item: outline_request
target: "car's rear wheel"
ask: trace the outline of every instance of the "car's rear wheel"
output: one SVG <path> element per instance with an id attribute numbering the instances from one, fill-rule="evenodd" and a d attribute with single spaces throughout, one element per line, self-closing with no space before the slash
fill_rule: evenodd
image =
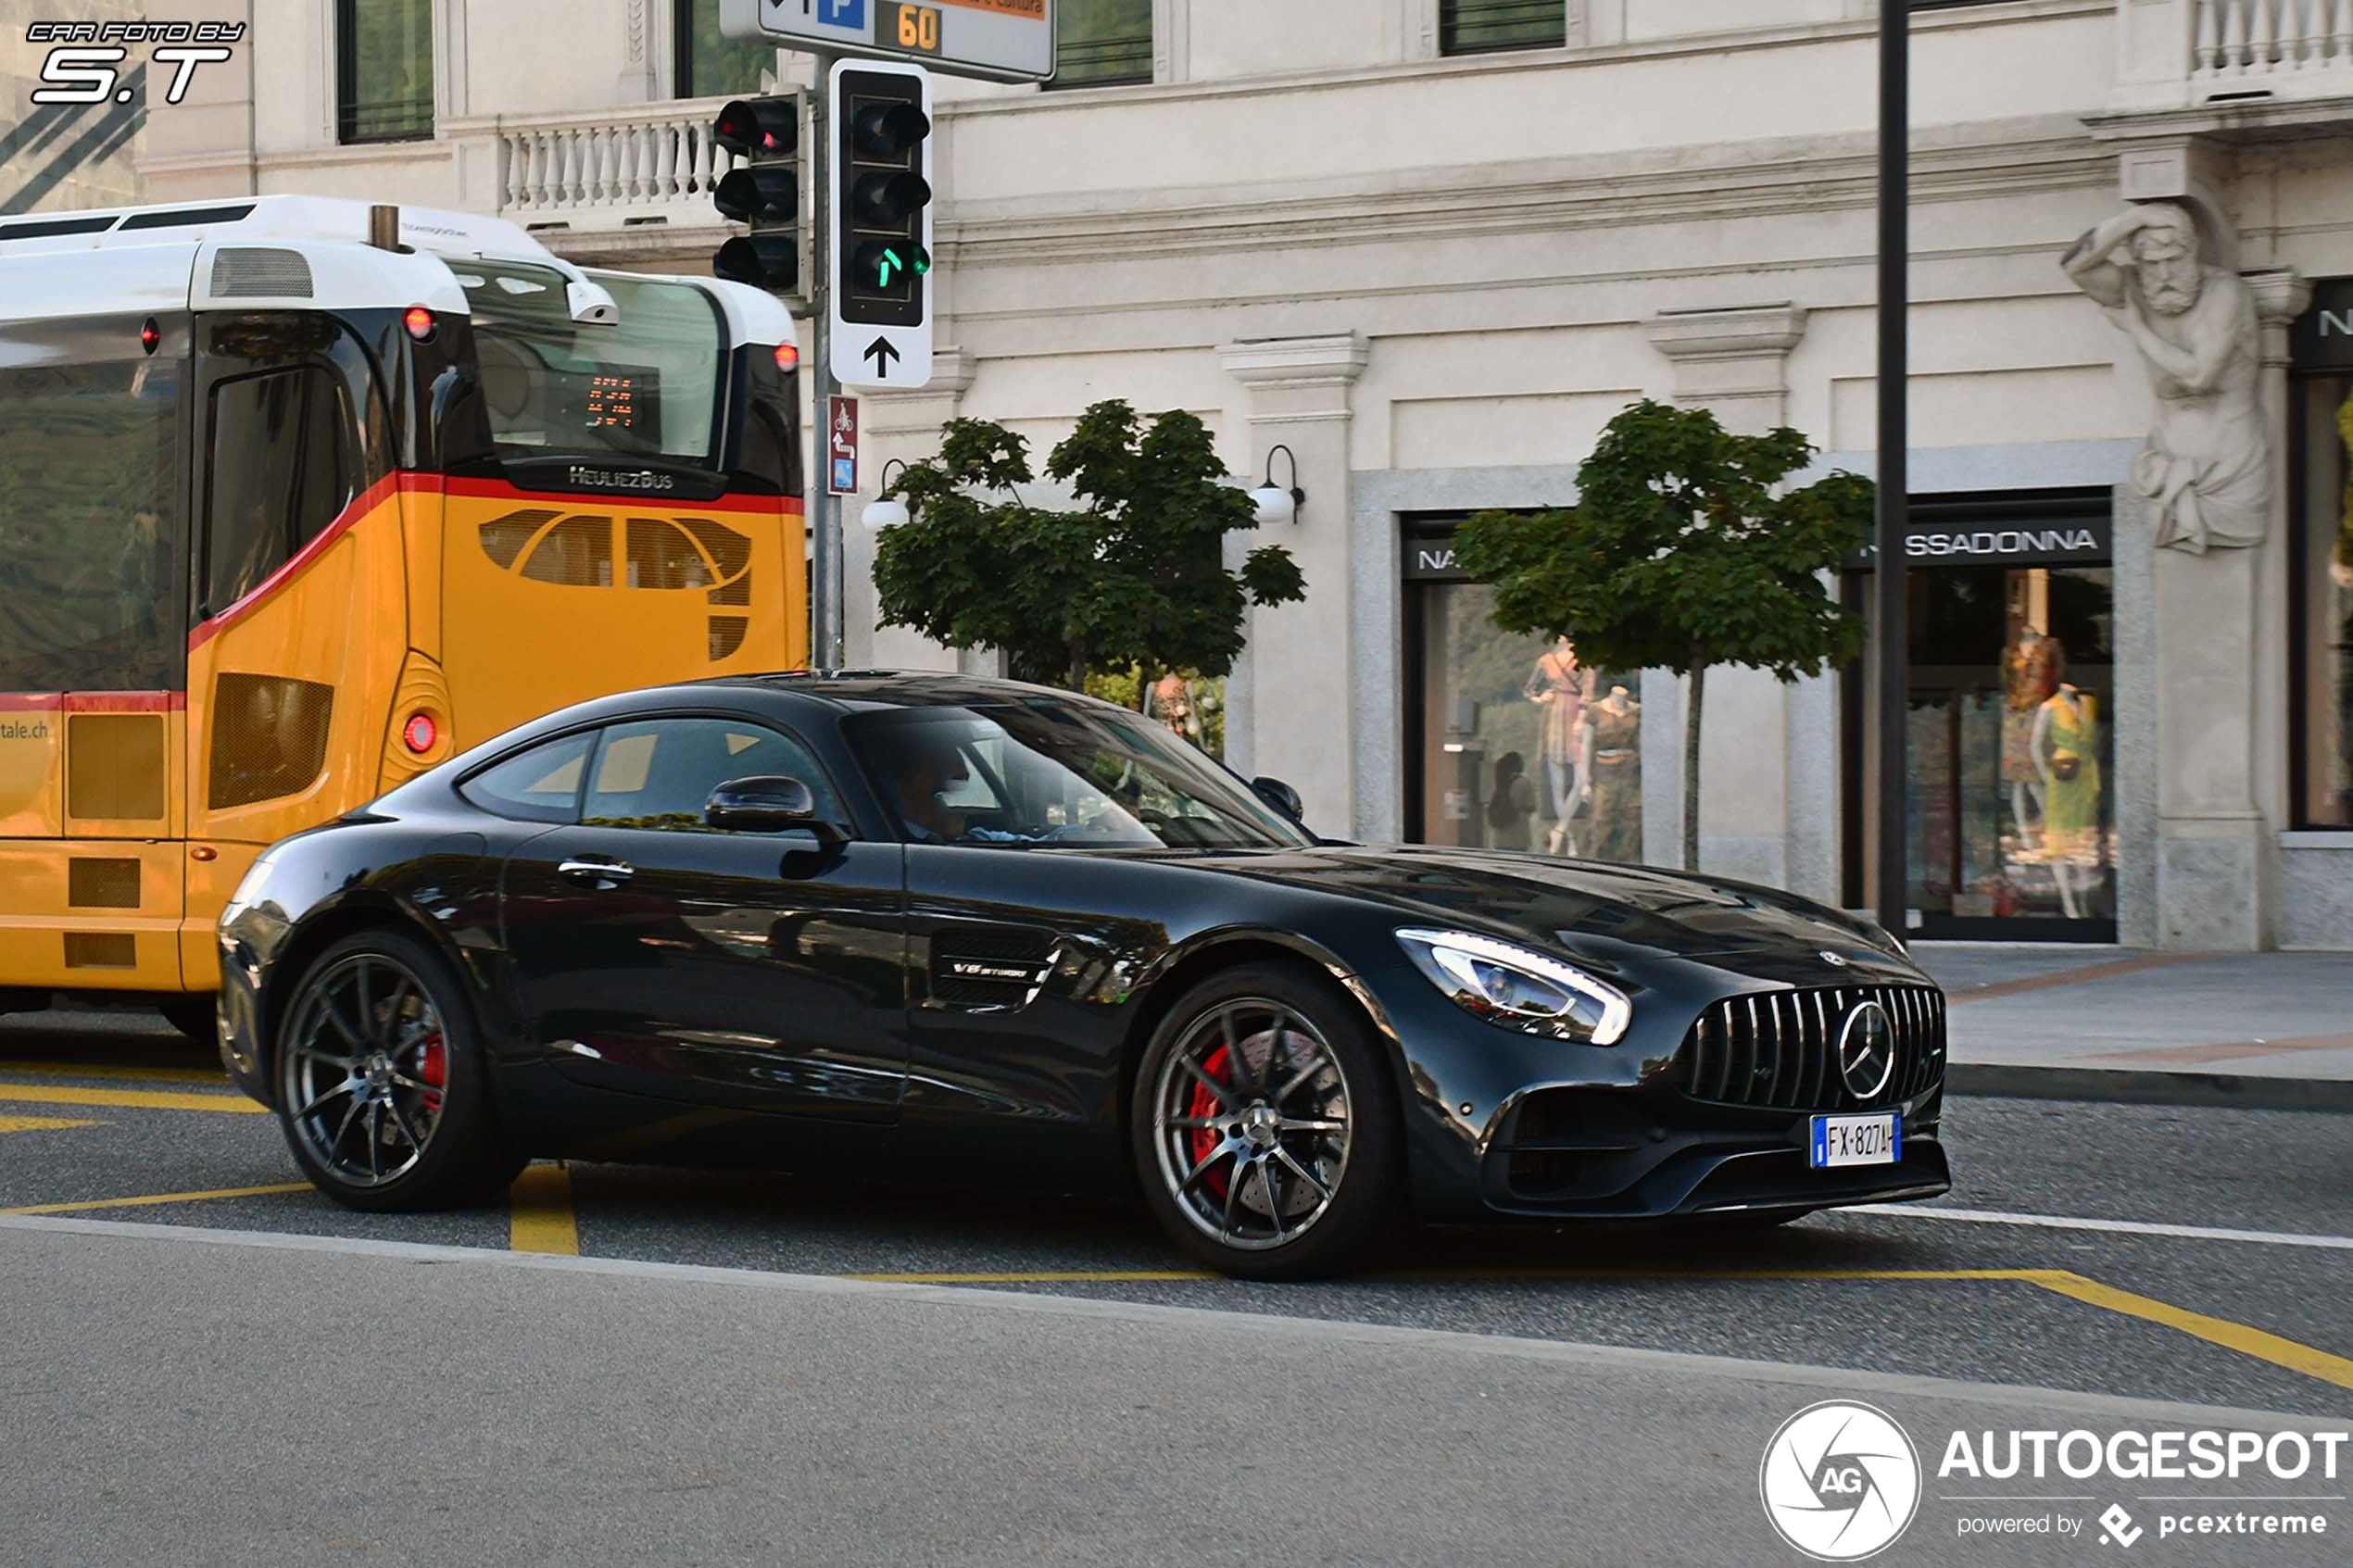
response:
<path id="1" fill-rule="evenodd" d="M 319 1188 L 348 1207 L 371 1210 L 415 1210 L 477 1202 L 510 1185 L 523 1162 L 506 1148 L 488 1095 L 487 1075 L 463 991 L 446 963 L 422 943 L 397 931 L 370 930 L 344 938 L 321 952 L 302 976 L 285 1011 L 277 1067 L 281 1122 L 299 1165 Z"/>
<path id="2" fill-rule="evenodd" d="M 1179 1243 L 1220 1271 L 1245 1277 L 1295 1280 L 1345 1271 L 1369 1257 L 1397 1216 L 1401 1157 L 1396 1098 L 1381 1048 L 1359 1009 L 1329 982 L 1301 967 L 1253 963 L 1210 978 L 1182 996 L 1156 1033 L 1139 1069 L 1131 1119 L 1138 1170 L 1154 1214 Z"/>

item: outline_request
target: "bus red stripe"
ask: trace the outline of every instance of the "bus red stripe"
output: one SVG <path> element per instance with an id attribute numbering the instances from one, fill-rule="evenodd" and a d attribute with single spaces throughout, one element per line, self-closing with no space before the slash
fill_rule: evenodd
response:
<path id="1" fill-rule="evenodd" d="M 120 691 L 117 692 L 71 692 L 63 694 L 62 706 L 66 713 L 111 713 L 184 711 L 187 703 L 186 693 L 178 691 Z"/>
<path id="2" fill-rule="evenodd" d="M 660 492 L 611 491 L 551 491 L 524 489 L 503 480 L 469 477 L 449 477 L 443 482 L 446 494 L 487 498 L 547 500 L 583 508 L 633 504 L 655 509 L 690 513 L 707 510 L 792 515 L 802 515 L 806 507 L 800 497 L 729 495 L 711 500 L 690 500 Z"/>
<path id="3" fill-rule="evenodd" d="M 63 706 L 63 695 L 59 693 L 0 693 L 0 712 L 53 712 L 61 710 Z"/>

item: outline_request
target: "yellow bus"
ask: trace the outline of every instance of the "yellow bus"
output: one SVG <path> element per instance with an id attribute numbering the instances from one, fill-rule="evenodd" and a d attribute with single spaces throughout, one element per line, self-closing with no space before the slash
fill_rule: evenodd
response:
<path id="1" fill-rule="evenodd" d="M 471 215 L 293 195 L 0 220 L 0 1012 L 66 997 L 157 1007 L 180 1028 L 210 1038 L 217 915 L 252 860 L 271 842 L 347 810 L 459 750 L 559 706 L 636 684 L 802 665 L 808 640 L 795 332 L 780 301 L 730 282 L 583 270 L 512 224 Z"/>

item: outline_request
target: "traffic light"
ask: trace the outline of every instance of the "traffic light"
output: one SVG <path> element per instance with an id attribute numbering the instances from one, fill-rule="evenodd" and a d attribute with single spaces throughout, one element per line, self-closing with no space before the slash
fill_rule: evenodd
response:
<path id="1" fill-rule="evenodd" d="M 919 69 L 876 65 L 838 70 L 833 104 L 837 206 L 834 237 L 838 318 L 846 324 L 913 327 L 925 323 L 932 237 L 932 160 L 928 77 Z"/>
<path id="2" fill-rule="evenodd" d="M 721 148 L 748 161 L 721 177 L 712 194 L 721 218 L 749 225 L 749 234 L 727 240 L 712 258 L 716 275 L 785 295 L 799 295 L 804 289 L 800 209 L 803 104 L 800 94 L 736 100 L 723 107 L 714 123 L 714 138 Z"/>

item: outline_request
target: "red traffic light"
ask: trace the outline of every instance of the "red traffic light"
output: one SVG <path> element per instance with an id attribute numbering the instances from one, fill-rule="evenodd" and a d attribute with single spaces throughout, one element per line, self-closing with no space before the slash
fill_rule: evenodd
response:
<path id="1" fill-rule="evenodd" d="M 799 151 L 799 107 L 797 98 L 780 96 L 736 100 L 724 105 L 713 122 L 714 138 L 722 148 L 740 157 L 754 159 L 791 155 Z"/>

